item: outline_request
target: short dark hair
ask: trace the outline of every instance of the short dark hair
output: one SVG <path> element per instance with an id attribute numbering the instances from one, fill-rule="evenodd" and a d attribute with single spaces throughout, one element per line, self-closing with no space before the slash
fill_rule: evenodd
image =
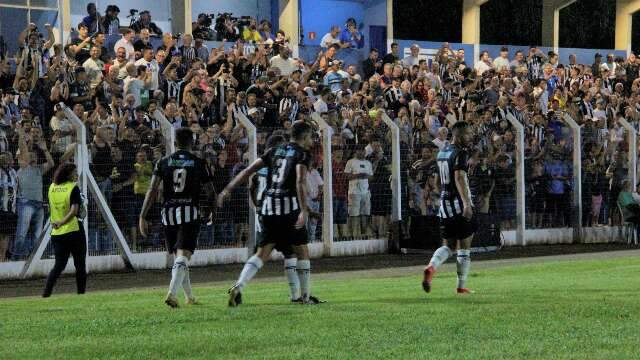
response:
<path id="1" fill-rule="evenodd" d="M 370 54 L 371 53 L 375 52 L 378 53 L 378 49 L 376 48 L 371 48 L 370 50 Z"/>
<path id="2" fill-rule="evenodd" d="M 299 120 L 293 122 L 291 129 L 291 138 L 295 140 L 298 140 L 303 138 L 306 134 L 311 132 L 312 128 L 310 124 L 306 122 Z"/>
<path id="3" fill-rule="evenodd" d="M 392 44 L 391 42 L 391 47 L 395 47 L 393 46 L 397 47 L 398 45 L 398 43 L 394 42 Z"/>
<path id="4" fill-rule="evenodd" d="M 461 136 L 464 131 L 466 130 L 469 125 L 469 124 L 463 121 L 459 121 L 461 122 L 457 122 L 452 126 L 451 130 L 452 136 L 456 136 L 457 137 Z"/>
<path id="5" fill-rule="evenodd" d="M 341 47 L 337 44 L 331 44 L 333 45 L 329 46 L 329 48 L 334 48 L 335 50 L 339 50 L 340 48 Z"/>
<path id="6" fill-rule="evenodd" d="M 266 148 L 271 148 L 285 142 L 286 140 L 284 136 L 280 135 L 274 134 L 267 139 L 266 144 Z"/>
<path id="7" fill-rule="evenodd" d="M 175 135 L 175 139 L 177 147 L 183 149 L 188 147 L 192 145 L 193 141 L 193 133 L 191 129 L 189 128 L 184 128 L 184 127 L 176 130 Z"/>
<path id="8" fill-rule="evenodd" d="M 88 29 L 88 25 L 83 22 L 82 22 L 80 23 L 79 23 L 77 27 L 79 28 L 77 29 L 83 28 Z"/>
<path id="9" fill-rule="evenodd" d="M 71 180 L 73 172 L 76 168 L 76 165 L 72 163 L 65 163 L 60 165 L 56 170 L 53 177 L 53 183 L 57 185 L 62 184 Z"/>

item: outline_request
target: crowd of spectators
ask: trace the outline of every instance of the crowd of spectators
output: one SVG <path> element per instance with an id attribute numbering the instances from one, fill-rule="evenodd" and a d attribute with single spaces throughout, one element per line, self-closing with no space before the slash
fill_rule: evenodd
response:
<path id="1" fill-rule="evenodd" d="M 335 28 L 323 40 L 328 47 L 309 63 L 293 57 L 284 31 L 273 34 L 268 22 L 251 19 L 243 31 L 235 31 L 219 47 L 208 49 L 201 35 L 184 34 L 178 37 L 153 25 L 149 12 L 142 12 L 139 20 L 127 28 L 116 22 L 118 9 L 110 6 L 103 18 L 90 5 L 89 14 L 77 28 L 78 34 L 66 44 L 57 45 L 49 25 L 44 38 L 33 24 L 19 34 L 22 47 L 17 54 L 3 54 L 0 70 L 1 99 L 0 120 L 0 211 L 3 219 L 15 218 L 15 226 L 0 227 L 0 258 L 22 259 L 30 253 L 41 231 L 45 212 L 41 190 L 49 184 L 50 168 L 72 160 L 78 137 L 60 102 L 64 103 L 87 127 L 91 170 L 102 193 L 133 249 L 158 248 L 162 241 L 157 207 L 154 216 L 155 235 L 145 240 L 136 232 L 137 217 L 150 182 L 153 164 L 168 152 L 158 116 L 166 118 L 174 128 L 191 127 L 195 137 L 195 151 L 208 162 L 218 192 L 249 163 L 249 140 L 239 118 L 245 116 L 258 128 L 259 153 L 272 133 L 286 133 L 294 120 L 312 121 L 311 114 L 316 111 L 334 128 L 333 153 L 334 224 L 337 239 L 387 237 L 391 210 L 391 135 L 382 115 L 386 114 L 399 126 L 402 173 L 403 218 L 416 223 L 437 216 L 439 203 L 439 184 L 435 183 L 437 151 L 449 144 L 449 128 L 458 121 L 470 122 L 476 134 L 469 162 L 470 183 L 477 212 L 492 215 L 503 230 L 515 225 L 515 135 L 506 114 L 512 114 L 526 128 L 527 227 L 567 227 L 570 221 L 572 135 L 562 116 L 567 113 L 583 127 L 583 188 L 584 224 L 595 226 L 620 223 L 617 201 L 627 175 L 626 153 L 628 145 L 618 119 L 623 117 L 637 127 L 640 114 L 639 63 L 633 54 L 627 59 L 596 56 L 593 64 L 577 64 L 573 55 L 562 65 L 556 53 L 543 54 L 537 48 L 511 53 L 506 47 L 494 61 L 484 51 L 474 66 L 465 63 L 464 50 L 454 50 L 445 42 L 432 60 L 421 55 L 419 45 L 411 45 L 411 54 L 401 59 L 398 45 L 393 43 L 388 55 L 372 49 L 363 63 L 345 64 L 336 56 L 346 47 L 361 47 L 362 37 L 350 20 L 345 31 Z M 231 211 L 202 208 L 201 213 L 214 213 L 201 232 L 200 246 L 237 246 L 247 241 L 249 208 L 247 189 L 238 189 L 232 196 Z M 89 250 L 94 253 L 114 252 L 113 238 L 92 200 L 89 207 Z M 308 183 L 308 201 L 319 209 L 322 202 L 322 152 L 318 142 Z M 118 31 L 122 37 L 112 49 L 105 46 L 105 36 Z M 320 226 L 315 222 L 308 227 L 312 239 L 320 239 Z M 152 47 L 149 37 L 161 36 L 163 45 Z M 194 29 L 207 20 L 200 15 Z"/>

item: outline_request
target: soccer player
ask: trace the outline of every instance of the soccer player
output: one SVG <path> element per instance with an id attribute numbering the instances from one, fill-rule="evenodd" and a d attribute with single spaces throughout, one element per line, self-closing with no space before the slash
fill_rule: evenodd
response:
<path id="1" fill-rule="evenodd" d="M 464 122 L 458 122 L 452 128 L 452 141 L 438 153 L 437 158 L 441 190 L 441 197 L 439 215 L 442 227 L 443 245 L 435 251 L 428 265 L 424 271 L 424 277 L 422 285 L 426 293 L 430 292 L 432 279 L 438 267 L 445 262 L 453 254 L 449 245 L 455 241 L 457 252 L 457 294 L 467 294 L 473 292 L 466 287 L 466 281 L 470 267 L 470 249 L 473 236 L 477 229 L 477 223 L 473 216 L 472 199 L 467 176 L 468 164 L 468 153 L 466 148 L 471 142 L 472 137 L 469 125 Z"/>
<path id="2" fill-rule="evenodd" d="M 283 253 L 284 257 L 284 267 L 290 290 L 290 298 L 292 303 L 296 303 L 301 302 L 300 291 L 300 282 L 297 273 L 297 258 L 292 246 L 288 244 L 284 246 L 276 246 L 275 249 Z M 251 200 L 256 209 L 261 209 L 262 202 L 267 185 L 268 167 L 263 167 L 254 174 L 251 178 L 249 188 L 251 196 Z M 285 137 L 278 133 L 274 132 L 270 138 L 266 141 L 266 150 L 286 143 Z M 261 247 L 261 241 L 257 241 L 257 246 Z M 260 227 L 262 218 L 259 216 Z M 257 236 L 261 236 L 261 231 L 259 231 Z"/>
<path id="3" fill-rule="evenodd" d="M 291 142 L 269 149 L 258 159 L 231 181 L 218 196 L 217 206 L 221 208 L 235 187 L 246 182 L 249 177 L 265 166 L 267 168 L 266 187 L 260 211 L 262 218 L 262 241 L 255 254 L 246 263 L 237 282 L 229 291 L 229 306 L 234 307 L 242 303 L 242 290 L 269 258 L 272 251 L 276 246 L 280 248 L 291 245 L 298 258 L 296 268 L 300 283 L 302 303 L 315 304 L 310 295 L 310 275 L 311 271 L 307 241 L 306 223 L 308 216 L 320 216 L 311 210 L 304 200 L 306 174 L 310 161 L 309 150 L 312 144 L 312 126 L 300 120 L 292 123 L 291 134 Z"/>
<path id="4" fill-rule="evenodd" d="M 178 307 L 177 292 L 181 286 L 184 291 L 187 304 L 196 304 L 196 300 L 192 293 L 188 264 L 196 246 L 200 225 L 200 214 L 198 210 L 200 194 L 203 186 L 211 203 L 214 195 L 212 179 L 203 160 L 191 153 L 193 134 L 189 128 L 181 128 L 176 131 L 176 152 L 162 159 L 156 164 L 151 181 L 150 187 L 146 195 L 140 215 L 139 224 L 141 234 L 146 238 L 148 225 L 146 217 L 155 200 L 162 182 L 164 203 L 161 210 L 162 221 L 165 231 L 167 251 L 176 255 L 173 267 L 169 291 L 164 302 L 172 308 Z"/>

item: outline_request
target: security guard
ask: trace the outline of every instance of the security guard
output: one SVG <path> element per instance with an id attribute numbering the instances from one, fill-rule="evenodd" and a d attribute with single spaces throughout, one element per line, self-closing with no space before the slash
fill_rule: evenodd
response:
<path id="1" fill-rule="evenodd" d="M 48 277 L 42 297 L 50 297 L 56 281 L 68 263 L 69 254 L 73 256 L 76 273 L 77 293 L 82 295 L 85 291 L 87 274 L 85 262 L 86 258 L 86 243 L 84 231 L 78 218 L 78 214 L 82 203 L 81 193 L 76 183 L 77 177 L 75 164 L 61 164 L 55 172 L 53 182 L 49 188 L 48 195 L 50 211 L 50 222 L 52 226 L 51 237 L 55 254 L 55 264 Z"/>

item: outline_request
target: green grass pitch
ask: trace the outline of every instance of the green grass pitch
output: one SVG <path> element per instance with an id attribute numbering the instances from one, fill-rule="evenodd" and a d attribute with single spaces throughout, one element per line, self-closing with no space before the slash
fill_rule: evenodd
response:
<path id="1" fill-rule="evenodd" d="M 422 293 L 420 274 L 407 270 L 400 276 L 363 277 L 358 274 L 322 277 L 314 282 L 314 292 L 330 303 L 316 306 L 288 305 L 286 282 L 255 280 L 245 291 L 245 305 L 231 309 L 226 307 L 226 286 L 194 286 L 194 290 L 203 304 L 171 310 L 162 303 L 165 288 L 93 293 L 83 296 L 54 294 L 51 299 L 25 298 L 0 300 L 0 359 L 51 358 L 78 359 L 246 359 L 250 358 L 351 359 L 640 359 L 640 258 L 600 260 L 548 262 L 473 270 L 468 284 L 477 291 L 474 295 L 462 297 L 454 294 L 455 272 L 448 270 L 437 274 L 432 294 Z"/>

